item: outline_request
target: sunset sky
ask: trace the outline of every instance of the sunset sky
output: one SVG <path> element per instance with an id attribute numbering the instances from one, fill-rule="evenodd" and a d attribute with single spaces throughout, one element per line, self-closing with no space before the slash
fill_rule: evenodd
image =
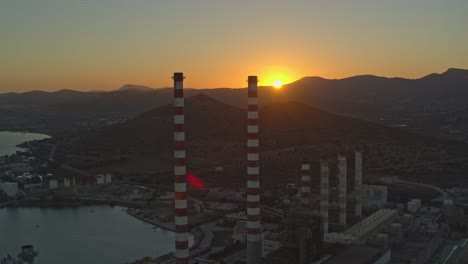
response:
<path id="1" fill-rule="evenodd" d="M 187 77 L 185 86 L 200 88 L 231 87 L 245 87 L 247 75 L 259 75 L 260 85 L 272 85 L 275 80 L 287 83 L 305 76 L 321 76 L 327 78 L 339 78 L 362 74 L 416 78 L 434 72 L 444 72 L 448 67 L 468 68 L 468 0 L 355 0 L 305 0 L 301 1 L 257 0 L 99 0 L 93 1 L 47 0 L 0 1 L 0 93 L 13 91 L 73 89 L 80 90 L 112 90 L 128 83 L 158 87 L 171 86 L 171 76 L 174 71 L 183 71 Z"/>

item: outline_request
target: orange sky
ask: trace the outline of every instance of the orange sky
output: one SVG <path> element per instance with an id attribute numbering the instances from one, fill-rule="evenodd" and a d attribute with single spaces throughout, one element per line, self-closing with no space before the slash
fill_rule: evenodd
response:
<path id="1" fill-rule="evenodd" d="M 13 91 L 73 89 L 80 90 L 109 90 L 118 88 L 127 83 L 158 87 L 171 86 L 172 72 L 183 71 L 187 77 L 185 86 L 199 88 L 232 87 L 245 87 L 247 75 L 259 75 L 260 85 L 270 85 L 276 80 L 288 83 L 305 76 L 320 76 L 328 78 L 340 78 L 361 74 L 371 74 L 383 76 L 417 78 L 433 72 L 444 72 L 448 67 L 468 68 L 468 35 L 465 30 L 468 23 L 468 1 L 415 0 L 410 2 L 401 0 L 389 1 L 360 0 L 356 1 L 299 1 L 260 0 L 218 1 L 209 0 L 189 1 L 145 1 L 140 2 L 119 0 L 87 1 L 70 1 L 44 0 L 40 1 L 0 1 L 0 31 L 2 38 L 0 45 L 0 93 Z"/>

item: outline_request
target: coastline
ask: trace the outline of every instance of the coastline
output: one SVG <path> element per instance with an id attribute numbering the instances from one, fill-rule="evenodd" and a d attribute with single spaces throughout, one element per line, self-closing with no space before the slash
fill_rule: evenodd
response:
<path id="1" fill-rule="evenodd" d="M 98 205 L 119 206 L 126 208 L 125 212 L 129 215 L 141 221 L 145 222 L 163 229 L 168 231 L 175 232 L 175 227 L 173 223 L 166 223 L 160 220 L 148 219 L 137 214 L 135 209 L 141 208 L 145 205 L 137 203 L 128 201 L 114 200 L 89 199 L 67 199 L 63 200 L 23 200 L 13 201 L 2 204 L 0 204 L 0 208 L 15 207 L 27 207 L 50 208 L 74 208 L 84 206 Z M 194 227 L 190 232 L 194 238 L 194 243 L 192 247 L 192 250 L 197 248 L 197 246 L 203 238 L 203 232 L 197 232 Z"/>

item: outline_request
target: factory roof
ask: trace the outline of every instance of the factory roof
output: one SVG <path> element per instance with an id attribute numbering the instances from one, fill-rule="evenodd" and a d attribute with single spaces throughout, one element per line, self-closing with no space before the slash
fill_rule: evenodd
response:
<path id="1" fill-rule="evenodd" d="M 347 247 L 340 251 L 335 255 L 324 263 L 329 264 L 341 264 L 350 263 L 350 260 L 352 260 L 352 263 L 361 264 L 375 263 L 375 261 L 379 259 L 383 254 L 382 250 L 373 247 L 365 246 L 352 245 Z"/>
<path id="2" fill-rule="evenodd" d="M 234 234 L 245 234 L 247 231 L 247 221 L 237 221 L 237 222 L 234 228 Z"/>
<path id="3" fill-rule="evenodd" d="M 317 212 L 312 211 L 309 209 L 296 208 L 298 209 L 292 210 L 290 211 L 287 216 L 286 221 L 287 224 L 298 225 L 302 226 L 303 225 L 312 225 L 320 221 L 320 217 Z"/>
<path id="4" fill-rule="evenodd" d="M 376 212 L 350 228 L 343 233 L 346 234 L 353 236 L 356 240 L 360 238 L 377 227 L 383 223 L 391 217 L 396 215 L 399 211 L 392 209 L 381 209 Z"/>

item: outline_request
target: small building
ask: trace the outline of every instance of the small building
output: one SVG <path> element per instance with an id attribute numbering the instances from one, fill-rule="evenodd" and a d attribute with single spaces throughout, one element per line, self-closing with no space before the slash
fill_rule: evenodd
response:
<path id="1" fill-rule="evenodd" d="M 278 233 L 265 233 L 267 234 L 263 234 L 262 243 L 262 257 L 265 257 L 282 246 L 282 242 L 281 235 Z"/>
<path id="2" fill-rule="evenodd" d="M 412 213 L 416 213 L 421 207 L 421 200 L 419 199 L 413 199 L 407 203 L 407 210 Z"/>
<path id="3" fill-rule="evenodd" d="M 368 246 L 353 245 L 345 248 L 341 250 L 336 254 L 329 259 L 324 262 L 326 264 L 346 264 L 350 263 L 361 264 L 385 264 L 390 263 L 391 259 L 391 249 L 383 250 L 379 248 L 370 247 Z"/>
<path id="4" fill-rule="evenodd" d="M 397 219 L 398 215 L 398 211 L 393 209 L 380 209 L 380 210 L 371 215 L 360 222 L 351 227 L 342 233 L 330 233 L 325 236 L 325 239 L 327 243 L 351 244 L 364 245 L 368 242 L 368 240 L 372 239 L 389 225 Z"/>
<path id="5" fill-rule="evenodd" d="M 64 178 L 64 187 L 70 187 L 71 186 L 71 182 L 70 178 Z"/>
<path id="6" fill-rule="evenodd" d="M 232 237 L 234 243 L 238 241 L 243 244 L 247 243 L 246 242 L 247 226 L 247 221 L 245 221 L 239 220 L 241 221 L 237 221 L 235 227 L 234 226 L 234 231 Z"/>
<path id="7" fill-rule="evenodd" d="M 3 182 L 5 183 L 0 183 L 0 189 L 6 194 L 8 198 L 14 198 L 17 196 L 18 190 L 18 183 L 16 182 Z"/>
<path id="8" fill-rule="evenodd" d="M 105 175 L 100 174 L 96 176 L 96 184 L 105 184 Z"/>
<path id="9" fill-rule="evenodd" d="M 362 185 L 362 204 L 363 208 L 378 208 L 380 209 L 384 207 L 387 203 L 387 187 L 385 186 L 371 185 Z"/>
<path id="10" fill-rule="evenodd" d="M 110 174 L 105 174 L 105 183 L 107 184 L 111 184 L 112 182 L 112 175 Z"/>
<path id="11" fill-rule="evenodd" d="M 49 179 L 49 189 L 58 189 L 58 180 L 56 179 Z"/>

